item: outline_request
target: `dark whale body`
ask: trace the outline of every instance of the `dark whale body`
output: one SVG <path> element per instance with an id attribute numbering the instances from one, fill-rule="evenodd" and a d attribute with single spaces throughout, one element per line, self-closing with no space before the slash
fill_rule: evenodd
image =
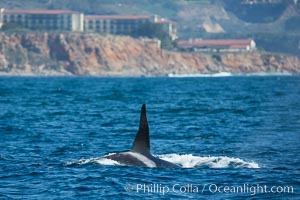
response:
<path id="1" fill-rule="evenodd" d="M 170 162 L 163 160 L 153 156 L 150 151 L 149 125 L 148 124 L 146 113 L 146 108 L 145 104 L 143 104 L 141 109 L 140 122 L 139 129 L 137 133 L 131 150 L 130 151 L 113 154 L 103 157 L 105 158 L 113 160 L 123 165 L 130 166 L 152 167 L 163 168 L 179 168 L 179 166 Z"/>

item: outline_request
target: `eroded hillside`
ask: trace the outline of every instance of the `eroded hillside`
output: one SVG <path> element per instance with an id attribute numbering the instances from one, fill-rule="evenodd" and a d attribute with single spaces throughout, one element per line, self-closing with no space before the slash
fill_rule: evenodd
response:
<path id="1" fill-rule="evenodd" d="M 298 57 L 279 55 L 252 53 L 232 54 L 194 54 L 165 51 L 152 44 L 145 43 L 143 39 L 134 39 L 130 37 L 126 37 L 94 34 L 72 33 L 19 33 L 7 34 L 1 33 L 0 38 L 0 74 L 5 75 L 67 75 L 90 76 L 164 76 L 170 74 L 216 73 L 220 72 L 243 73 L 266 72 L 281 72 L 300 73 L 300 60 Z"/>

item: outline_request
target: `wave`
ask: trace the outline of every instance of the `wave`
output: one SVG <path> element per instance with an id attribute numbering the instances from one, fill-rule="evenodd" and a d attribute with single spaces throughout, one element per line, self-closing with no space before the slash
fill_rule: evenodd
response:
<path id="1" fill-rule="evenodd" d="M 229 72 L 218 72 L 220 73 L 208 74 L 202 74 L 198 73 L 194 74 L 168 74 L 168 77 L 173 78 L 179 78 L 204 77 L 223 77 L 238 76 L 242 76 L 240 77 L 247 76 L 251 76 L 249 77 L 256 76 L 291 76 L 295 75 L 289 72 L 260 72 L 248 73 L 244 73 L 238 74 L 240 73 L 234 74 L 233 74 Z"/>
<path id="2" fill-rule="evenodd" d="M 253 73 L 245 74 L 245 76 L 292 76 L 293 74 L 289 72 L 256 72 L 258 73 Z"/>
<path id="3" fill-rule="evenodd" d="M 177 78 L 192 77 L 226 77 L 231 76 L 233 75 L 229 72 L 218 72 L 220 73 L 210 74 L 198 74 L 200 73 L 192 74 L 168 74 L 168 77 Z"/>
<path id="4" fill-rule="evenodd" d="M 122 165 L 116 161 L 113 160 L 100 157 L 101 158 L 94 158 L 82 159 L 75 161 L 69 161 L 65 163 L 65 166 L 84 165 L 88 164 L 92 164 L 109 165 Z"/>
<path id="5" fill-rule="evenodd" d="M 220 157 L 214 156 L 195 156 L 191 154 L 182 154 L 184 155 L 176 154 L 164 154 L 162 155 L 157 155 L 160 159 L 165 160 L 178 165 L 182 167 L 183 168 L 260 168 L 258 164 L 254 162 L 248 162 L 243 160 L 239 158 L 235 158 L 224 156 L 218 156 Z M 116 161 L 101 157 L 100 158 L 96 158 L 82 159 L 76 161 L 70 162 L 65 163 L 65 166 L 83 165 L 88 164 L 111 165 L 122 165 Z"/>
<path id="6" fill-rule="evenodd" d="M 184 168 L 201 168 L 205 167 L 210 168 L 259 168 L 258 164 L 254 162 L 247 162 L 239 158 L 235 158 L 224 156 L 203 156 L 205 157 L 199 156 L 195 156 L 191 154 L 186 154 L 182 155 L 176 154 L 167 154 L 163 155 L 158 155 L 159 158 L 179 165 Z"/>

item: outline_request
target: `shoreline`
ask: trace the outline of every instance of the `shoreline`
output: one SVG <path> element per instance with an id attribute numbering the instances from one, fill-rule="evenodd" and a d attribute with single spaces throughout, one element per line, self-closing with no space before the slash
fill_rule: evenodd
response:
<path id="1" fill-rule="evenodd" d="M 104 78 L 121 79 L 126 78 L 124 79 L 131 78 L 173 78 L 221 78 L 242 77 L 296 77 L 300 76 L 300 74 L 284 73 L 267 73 L 263 72 L 261 73 L 237 74 L 225 74 L 223 75 L 218 73 L 216 74 L 185 74 L 177 75 L 171 74 L 164 76 L 99 76 L 88 76 L 68 75 L 36 75 L 24 74 L 20 75 L 12 74 L 4 74 L 0 73 L 0 78 Z"/>
<path id="2" fill-rule="evenodd" d="M 0 34 L 1 47 L 0 50 L 0 76 L 12 75 L 15 76 L 85 76 L 118 77 L 163 77 L 171 75 L 178 76 L 216 76 L 213 74 L 218 74 L 222 76 L 230 74 L 248 74 L 281 73 L 300 74 L 300 57 L 277 54 L 255 52 L 243 53 L 213 53 L 209 54 L 168 51 L 160 48 L 155 45 L 145 43 L 143 38 L 137 39 L 126 36 L 103 35 L 92 33 L 88 34 L 74 33 L 48 33 L 26 33 Z"/>

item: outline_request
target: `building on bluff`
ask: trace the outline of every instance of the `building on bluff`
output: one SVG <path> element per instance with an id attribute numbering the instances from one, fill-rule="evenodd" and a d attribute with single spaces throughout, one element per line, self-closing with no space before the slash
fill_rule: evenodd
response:
<path id="1" fill-rule="evenodd" d="M 160 26 L 169 36 L 173 40 L 177 39 L 177 34 L 176 23 L 167 19 L 162 18 L 156 15 L 152 16 L 144 15 L 88 15 L 86 16 L 82 13 L 76 11 L 66 10 L 17 10 L 3 9 L 0 10 L 0 28 L 4 26 L 11 27 L 23 28 L 31 30 L 63 31 L 90 32 L 95 32 L 111 34 L 126 35 L 131 35 L 145 23 L 151 23 Z"/>
<path id="2" fill-rule="evenodd" d="M 84 21 L 84 14 L 79 12 L 67 10 L 17 10 L 1 9 L 1 16 L 2 26 L 11 26 L 23 28 L 31 30 L 35 30 L 64 31 L 83 31 L 84 29 L 83 25 Z"/>
<path id="3" fill-rule="evenodd" d="M 246 51 L 244 52 L 254 51 L 256 48 L 256 44 L 254 40 L 252 39 L 246 39 L 248 40 L 241 39 L 221 40 L 208 40 L 196 39 L 192 40 L 193 39 L 186 41 L 187 40 L 182 40 L 178 41 L 178 48 L 184 51 L 195 52 L 241 52 Z"/>

